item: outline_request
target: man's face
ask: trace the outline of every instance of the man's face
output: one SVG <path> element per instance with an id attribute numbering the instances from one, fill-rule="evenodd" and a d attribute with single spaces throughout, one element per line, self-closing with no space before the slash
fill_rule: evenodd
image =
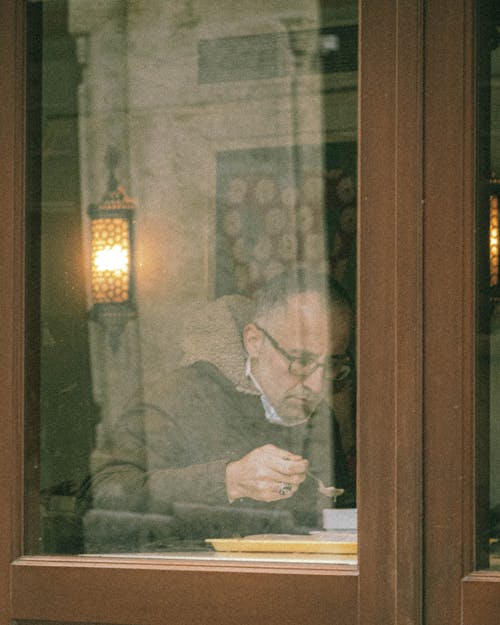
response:
<path id="1" fill-rule="evenodd" d="M 298 357 L 307 355 L 322 364 L 330 354 L 344 354 L 348 346 L 350 327 L 350 314 L 345 310 L 334 307 L 327 311 L 325 300 L 321 295 L 313 292 L 306 292 L 291 296 L 286 307 L 276 309 L 258 321 L 259 325 L 267 331 L 289 355 Z M 280 416 L 290 424 L 302 422 L 309 417 L 323 397 L 328 383 L 324 378 L 324 367 L 318 367 L 308 378 L 301 378 L 291 374 L 289 370 L 290 362 L 272 343 L 255 324 L 249 324 L 244 331 L 245 346 L 251 359 L 252 372 L 267 397 Z"/>

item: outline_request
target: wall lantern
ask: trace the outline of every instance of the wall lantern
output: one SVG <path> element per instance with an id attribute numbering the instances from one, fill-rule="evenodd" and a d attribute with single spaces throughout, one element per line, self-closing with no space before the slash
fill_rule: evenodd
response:
<path id="1" fill-rule="evenodd" d="M 91 294 L 92 302 L 91 319 L 103 325 L 108 334 L 111 347 L 115 352 L 118 348 L 121 334 L 129 319 L 135 317 L 134 284 L 134 240 L 133 233 L 134 217 L 137 206 L 135 201 L 127 196 L 123 188 L 118 185 L 114 173 L 118 160 L 116 154 L 112 149 L 108 149 L 106 162 L 110 170 L 108 189 L 99 205 L 91 205 L 88 212 L 91 219 Z"/>
<path id="2" fill-rule="evenodd" d="M 500 302 L 500 286 L 499 263 L 499 209 L 500 187 L 500 180 L 493 171 L 490 178 L 489 193 L 489 226 L 488 230 L 489 256 L 489 300 L 496 305 Z"/>
<path id="3" fill-rule="evenodd" d="M 490 277 L 490 287 L 498 288 L 499 282 L 499 203 L 498 194 L 492 193 L 489 200 L 489 207 L 490 211 L 489 218 L 489 255 Z"/>

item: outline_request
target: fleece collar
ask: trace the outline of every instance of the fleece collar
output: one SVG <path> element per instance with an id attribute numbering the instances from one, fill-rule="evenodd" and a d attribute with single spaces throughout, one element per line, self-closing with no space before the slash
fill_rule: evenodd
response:
<path id="1" fill-rule="evenodd" d="M 242 338 L 243 328 L 253 320 L 254 306 L 252 301 L 240 295 L 228 295 L 209 302 L 203 302 L 191 308 L 191 312 L 184 321 L 181 336 L 181 347 L 183 351 L 181 366 L 188 366 L 200 361 L 205 361 L 212 364 L 242 392 L 256 395 L 260 394 L 252 382 L 245 374 L 245 368 L 247 357 Z"/>

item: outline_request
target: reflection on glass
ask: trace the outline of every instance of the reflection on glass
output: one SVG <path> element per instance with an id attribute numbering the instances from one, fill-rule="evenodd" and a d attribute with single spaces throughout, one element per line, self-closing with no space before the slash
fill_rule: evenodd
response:
<path id="1" fill-rule="evenodd" d="M 479 76 L 478 190 L 477 229 L 477 298 L 478 306 L 476 379 L 478 472 L 477 479 L 477 568 L 500 568 L 500 414 L 500 295 L 498 274 L 499 214 L 500 180 L 497 175 L 500 170 L 500 95 L 499 84 L 500 70 L 499 25 L 494 3 L 484 0 L 478 8 Z"/>
<path id="2" fill-rule="evenodd" d="M 41 146 L 41 185 L 27 206 L 29 222 L 36 224 L 40 214 L 41 255 L 33 245 L 27 252 L 40 267 L 40 410 L 29 415 L 36 437 L 27 454 L 27 543 L 35 553 L 193 552 L 211 554 L 267 552 L 354 562 L 356 549 L 355 450 L 356 102 L 357 58 L 357 15 L 355 2 L 277 2 L 257 8 L 253 2 L 101 1 L 55 0 L 28 4 L 31 29 L 42 34 L 43 48 L 30 59 L 31 98 L 41 124 L 31 123 L 30 143 Z"/>

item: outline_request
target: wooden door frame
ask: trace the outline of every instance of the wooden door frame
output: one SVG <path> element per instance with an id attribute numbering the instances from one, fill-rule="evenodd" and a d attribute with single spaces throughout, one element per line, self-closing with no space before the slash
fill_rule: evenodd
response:
<path id="1" fill-rule="evenodd" d="M 421 622 L 422 608 L 422 293 L 422 202 L 423 0 L 360 1 L 360 75 L 359 244 L 362 252 L 358 286 L 359 297 L 358 328 L 359 336 L 358 363 L 362 384 L 358 395 L 359 411 L 358 447 L 360 554 L 359 571 L 343 567 L 236 563 L 210 564 L 203 561 L 89 557 L 22 557 L 23 400 L 23 346 L 24 77 L 24 3 L 8 0 L 0 3 L 0 52 L 3 64 L 0 78 L 3 97 L 0 148 L 2 175 L 0 181 L 2 226 L 0 233 L 2 312 L 0 363 L 3 390 L 0 417 L 4 427 L 0 447 L 0 567 L 0 622 L 6 625 L 11 619 L 161 625 L 167 622 L 266 623 L 390 625 Z"/>
<path id="2" fill-rule="evenodd" d="M 474 140 L 473 32 L 473 5 L 467 0 L 428 0 L 426 8 L 426 37 L 425 148 L 424 169 L 425 191 L 425 220 L 424 224 L 425 254 L 424 284 L 425 292 L 424 376 L 425 504 L 425 625 L 449 625 L 461 623 L 461 581 L 464 575 L 473 569 L 473 531 L 474 485 L 472 472 L 467 465 L 473 457 L 472 437 L 473 425 L 474 325 L 473 286 L 474 282 L 473 225 L 475 200 L 474 189 Z"/>
<path id="3" fill-rule="evenodd" d="M 359 385 L 359 512 L 361 535 L 360 560 L 359 624 L 378 623 L 420 623 L 422 599 L 421 567 L 422 541 L 422 368 L 422 201 L 423 3 L 419 1 L 377 2 L 361 1 L 360 134 L 360 200 L 359 249 L 361 253 L 358 307 L 359 379 L 370 382 Z"/>
<path id="4" fill-rule="evenodd" d="M 426 69 L 425 73 L 424 172 L 425 189 L 424 344 L 425 373 L 424 378 L 424 440 L 425 544 L 424 555 L 425 625 L 495 625 L 500 611 L 500 576 L 499 572 L 477 571 L 475 534 L 476 524 L 476 437 L 479 433 L 475 419 L 475 343 L 477 336 L 475 293 L 476 273 L 475 209 L 477 198 L 477 143 L 476 24 L 478 3 L 473 0 L 428 0 L 426 4 L 425 39 Z"/>
<path id="5" fill-rule="evenodd" d="M 0 58 L 5 61 L 0 77 L 0 91 L 2 95 L 0 131 L 0 158 L 2 172 L 0 176 L 1 217 L 0 272 L 0 342 L 2 354 L 0 358 L 0 373 L 2 380 L 2 390 L 0 394 L 0 422 L 2 426 L 2 435 L 0 439 L 0 552 L 0 623 L 8 623 L 11 619 L 9 572 L 10 563 L 22 552 L 22 494 L 19 481 L 22 471 L 22 449 L 23 433 L 21 429 L 22 399 L 20 384 L 22 384 L 20 355 L 23 350 L 22 318 L 23 302 L 23 223 L 14 210 L 22 210 L 22 191 L 24 184 L 24 51 L 23 20 L 15 0 L 7 0 L 0 4 Z"/>

